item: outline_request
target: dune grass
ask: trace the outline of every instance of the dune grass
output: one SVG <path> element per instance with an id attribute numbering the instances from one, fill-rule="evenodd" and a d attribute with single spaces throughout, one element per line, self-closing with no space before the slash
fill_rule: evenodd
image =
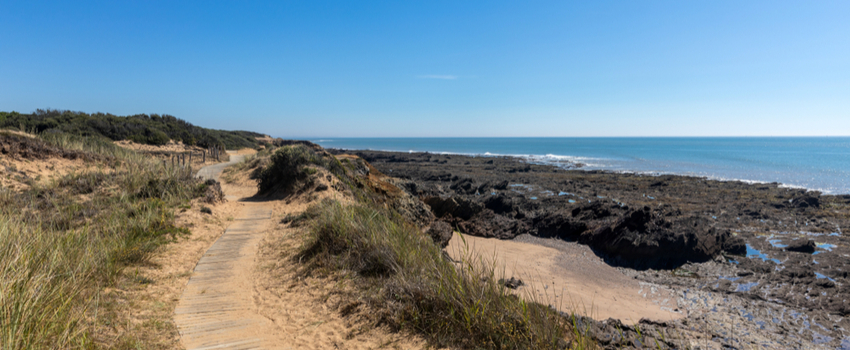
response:
<path id="1" fill-rule="evenodd" d="M 400 329 L 417 333 L 427 338 L 435 345 L 473 349 L 564 349 L 570 344 L 582 349 L 593 348 L 593 343 L 586 338 L 585 332 L 573 328 L 571 321 L 548 307 L 518 297 L 497 281 L 502 277 L 493 266 L 478 264 L 472 257 L 456 264 L 447 259 L 439 247 L 417 229 L 390 212 L 360 204 L 345 205 L 335 201 L 326 201 L 309 210 L 319 214 L 309 216 L 314 218 L 304 245 L 297 259 L 308 262 L 308 268 L 314 271 L 341 271 L 350 274 L 362 292 L 361 299 L 366 300 L 384 321 Z"/>
<path id="2" fill-rule="evenodd" d="M 144 262 L 158 246 L 188 232 L 173 225 L 175 206 L 200 195 L 204 187 L 184 169 L 174 168 L 107 142 L 59 134 L 36 137 L 32 142 L 42 142 L 64 149 L 84 152 L 99 160 L 93 171 L 69 174 L 45 184 L 34 184 L 22 193 L 0 188 L 0 265 L 0 349 L 96 348 L 109 345 L 95 339 L 104 321 L 98 300 L 102 289 L 113 284 L 127 266 Z"/>

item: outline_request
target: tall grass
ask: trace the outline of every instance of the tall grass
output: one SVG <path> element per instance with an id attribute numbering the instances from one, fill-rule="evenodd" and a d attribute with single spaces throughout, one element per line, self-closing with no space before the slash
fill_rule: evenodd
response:
<path id="1" fill-rule="evenodd" d="M 186 232 L 173 226 L 174 206 L 198 195 L 202 185 L 186 170 L 170 167 L 162 163 L 102 141 L 63 135 L 44 135 L 39 139 L 61 148 L 82 151 L 101 161 L 89 172 L 68 174 L 47 184 L 35 184 L 23 193 L 0 190 L 0 263 L 0 349 L 92 348 L 97 345 L 94 340 L 102 313 L 98 308 L 99 294 L 103 287 L 112 285 L 126 266 L 145 261 L 156 247 Z"/>
<path id="2" fill-rule="evenodd" d="M 311 210 L 316 214 L 309 235 L 298 259 L 307 259 L 312 269 L 322 268 L 350 272 L 363 289 L 364 296 L 389 324 L 421 334 L 440 346 L 493 349 L 542 349 L 563 348 L 567 346 L 567 338 L 571 336 L 570 322 L 548 307 L 516 297 L 503 285 L 497 282 L 500 277 L 492 266 L 480 265 L 468 259 L 457 265 L 445 258 L 441 249 L 415 227 L 391 213 L 364 205 L 344 205 L 334 201 L 326 201 Z M 585 348 L 589 342 L 576 342 Z"/>

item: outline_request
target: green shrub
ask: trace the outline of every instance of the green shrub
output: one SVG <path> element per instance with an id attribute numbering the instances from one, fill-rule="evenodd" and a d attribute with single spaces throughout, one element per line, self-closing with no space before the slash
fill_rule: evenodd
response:
<path id="1" fill-rule="evenodd" d="M 147 128 L 142 132 L 137 134 L 129 135 L 128 138 L 130 140 L 137 143 L 155 145 L 163 145 L 167 144 L 170 140 L 169 136 L 165 133 L 159 130 L 151 129 Z"/>
<path id="2" fill-rule="evenodd" d="M 310 179 L 316 171 L 307 167 L 311 165 L 324 166 L 325 160 L 313 150 L 306 146 L 302 145 L 291 145 L 279 148 L 270 158 L 270 162 L 261 172 L 257 180 L 260 193 L 267 193 L 274 189 L 279 189 L 284 191 L 293 189 L 295 185 L 301 183 Z"/>
<path id="3" fill-rule="evenodd" d="M 127 116 L 118 116 L 101 113 L 90 114 L 81 112 L 39 109 L 30 114 L 0 112 L 0 128 L 16 128 L 26 132 L 34 131 L 39 133 L 50 132 L 60 132 L 80 136 L 105 138 L 111 140 L 130 140 L 140 143 L 156 145 L 166 144 L 169 140 L 182 141 L 186 144 L 204 147 L 221 146 L 231 149 L 246 148 L 253 148 L 260 144 L 255 138 L 265 135 L 246 131 L 227 131 L 202 128 L 170 115 L 142 114 Z"/>

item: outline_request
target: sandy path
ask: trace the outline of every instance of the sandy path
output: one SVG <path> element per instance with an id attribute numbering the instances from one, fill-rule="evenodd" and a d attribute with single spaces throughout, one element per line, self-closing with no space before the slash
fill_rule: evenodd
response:
<path id="1" fill-rule="evenodd" d="M 258 245 L 271 223 L 271 215 L 272 205 L 268 203 L 245 203 L 241 211 L 224 233 L 210 248 L 199 261 L 176 307 L 174 319 L 180 333 L 182 345 L 187 349 L 250 349 L 273 348 L 273 336 L 276 332 L 276 327 L 256 311 L 252 297 L 254 282 L 252 278 Z M 204 178 L 216 178 L 227 165 L 241 160 L 242 156 L 233 155 L 229 163 L 222 163 L 203 168 L 197 175 Z"/>
<path id="2" fill-rule="evenodd" d="M 231 155 L 230 161 L 225 163 L 221 163 L 215 164 L 201 168 L 195 176 L 202 179 L 217 179 L 225 167 L 238 162 L 244 159 L 244 155 Z"/>
<path id="3" fill-rule="evenodd" d="M 626 324 L 633 324 L 644 318 L 655 320 L 669 320 L 684 317 L 682 313 L 673 312 L 677 307 L 675 297 L 658 287 L 639 282 L 626 276 L 597 257 L 585 246 L 563 242 L 553 242 L 560 249 L 544 246 L 542 242 L 531 243 L 484 238 L 465 235 L 466 244 L 456 232 L 446 250 L 455 259 L 470 255 L 490 263 L 496 258 L 497 275 L 504 271 L 504 276 L 520 278 L 526 285 L 518 289 L 519 294 L 543 304 L 551 305 L 565 312 L 573 312 L 602 320 L 609 318 L 619 319 Z"/>
<path id="4" fill-rule="evenodd" d="M 174 320 L 179 331 L 181 344 L 187 349 L 375 349 L 379 348 L 410 349 L 425 348 L 425 342 L 418 337 L 390 332 L 375 325 L 341 316 L 336 305 L 335 281 L 318 278 L 305 279 L 296 277 L 295 266 L 282 257 L 293 254 L 300 241 L 297 230 L 286 227 L 271 218 L 303 211 L 310 203 L 302 201 L 280 201 L 256 202 L 240 200 L 241 210 L 221 237 L 210 247 L 197 264 L 175 309 Z M 234 201 L 253 196 L 257 187 L 244 184 L 224 184 L 227 200 Z M 228 164 L 217 164 L 199 170 L 198 177 L 217 178 Z M 241 153 L 231 152 L 231 163 L 240 161 L 245 155 Z M 287 249 L 276 250 L 284 240 Z"/>

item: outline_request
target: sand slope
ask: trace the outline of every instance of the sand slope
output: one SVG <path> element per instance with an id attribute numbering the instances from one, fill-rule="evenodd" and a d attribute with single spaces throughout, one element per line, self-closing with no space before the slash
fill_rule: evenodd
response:
<path id="1" fill-rule="evenodd" d="M 625 324 L 635 324 L 642 318 L 663 321 L 684 317 L 682 313 L 672 312 L 677 309 L 675 298 L 659 287 L 640 282 L 624 275 L 616 269 L 606 264 L 586 246 L 560 241 L 538 239 L 533 243 L 476 237 L 455 233 L 446 250 L 455 261 L 471 256 L 491 266 L 495 258 L 497 273 L 504 272 L 504 276 L 520 278 L 526 285 L 517 289 L 517 293 L 540 303 L 550 305 L 564 312 L 574 312 L 601 320 L 609 318 L 619 319 Z M 547 243 L 555 248 L 542 245 Z"/>

